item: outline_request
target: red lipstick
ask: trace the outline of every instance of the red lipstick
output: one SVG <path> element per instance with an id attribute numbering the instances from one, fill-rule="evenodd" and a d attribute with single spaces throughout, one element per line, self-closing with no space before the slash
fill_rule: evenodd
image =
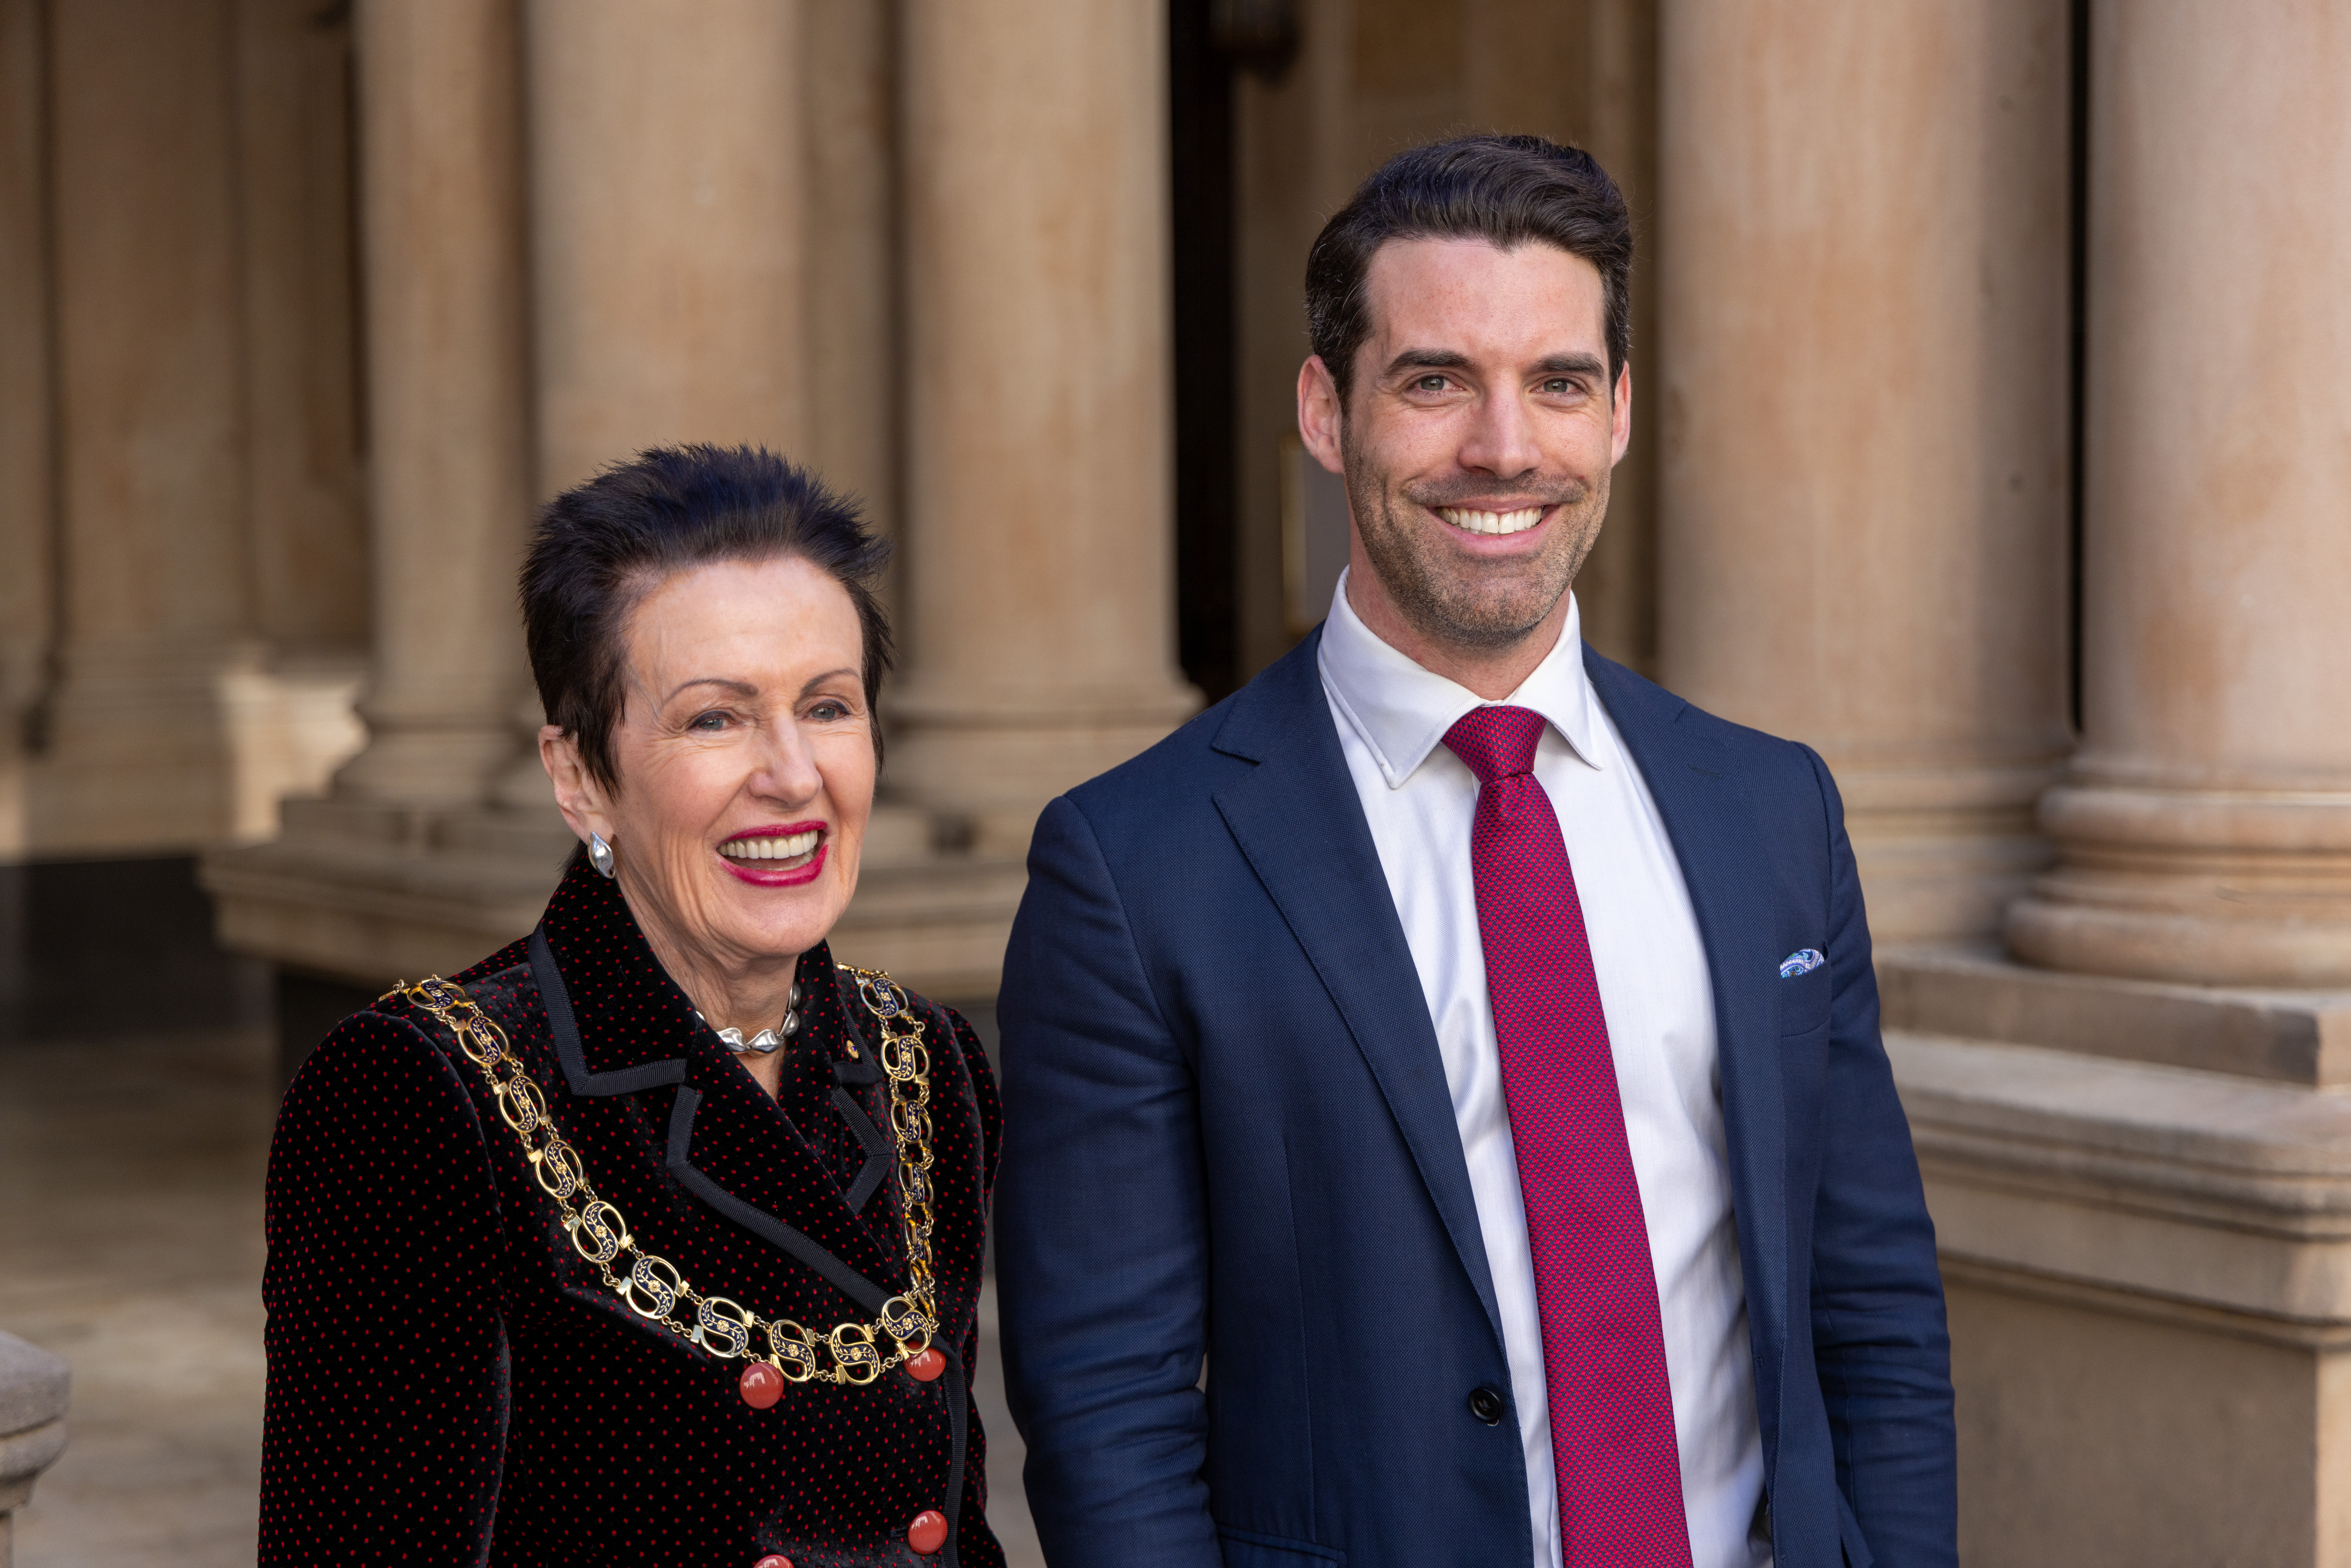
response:
<path id="1" fill-rule="evenodd" d="M 750 840 L 783 838 L 811 832 L 818 834 L 818 844 L 804 862 L 786 865 L 776 862 L 737 859 L 715 851 L 726 869 L 740 881 L 760 887 L 789 887 L 804 885 L 816 880 L 822 873 L 830 845 L 829 825 L 820 820 L 785 825 L 765 825 L 729 835 L 721 844 Z"/>

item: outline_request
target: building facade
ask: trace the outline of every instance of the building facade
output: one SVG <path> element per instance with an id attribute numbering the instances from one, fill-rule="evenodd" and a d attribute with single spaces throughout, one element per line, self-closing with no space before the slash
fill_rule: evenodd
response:
<path id="1" fill-rule="evenodd" d="M 1131 755 L 1287 649 L 1327 598 L 1333 512 L 1291 434 L 1305 246 L 1365 172 L 1404 144 L 1461 129 L 1533 130 L 1588 145 L 1624 182 L 1636 214 L 1635 443 L 1580 595 L 1593 641 L 1708 709 L 1817 746 L 1843 788 L 1877 936 L 1886 1026 L 1943 1241 L 1960 1397 L 1964 1552 L 1976 1563 L 2351 1563 L 2351 28 L 2326 0 L 0 0 L 0 859 L 202 856 L 224 942 L 276 967 L 290 1011 L 469 960 L 528 928 L 569 844 L 537 766 L 511 578 L 533 505 L 610 460 L 659 441 L 763 441 L 858 495 L 901 549 L 889 590 L 906 663 L 885 703 L 892 763 L 842 951 L 949 998 L 989 997 L 1030 821 L 1051 794 Z"/>

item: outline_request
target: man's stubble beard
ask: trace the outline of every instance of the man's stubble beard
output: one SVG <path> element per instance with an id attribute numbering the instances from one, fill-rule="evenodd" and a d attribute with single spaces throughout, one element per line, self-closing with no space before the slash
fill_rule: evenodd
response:
<path id="1" fill-rule="evenodd" d="M 1342 423 L 1341 442 L 1344 478 L 1352 511 L 1373 570 L 1393 602 L 1415 630 L 1433 643 L 1468 652 L 1491 653 L 1510 649 L 1533 632 L 1568 592 L 1600 529 L 1608 499 L 1610 473 L 1604 469 L 1596 486 L 1570 479 L 1542 499 L 1558 509 L 1549 520 L 1550 543 L 1533 561 L 1464 571 L 1461 558 L 1447 559 L 1427 537 L 1415 508 L 1469 506 L 1495 494 L 1526 495 L 1526 488 L 1474 484 L 1416 495 L 1392 492 Z"/>

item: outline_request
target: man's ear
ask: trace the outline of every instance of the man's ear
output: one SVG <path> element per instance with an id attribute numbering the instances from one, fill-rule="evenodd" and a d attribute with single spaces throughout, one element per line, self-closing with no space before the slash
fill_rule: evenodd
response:
<path id="1" fill-rule="evenodd" d="M 1326 470 L 1335 475 L 1344 473 L 1342 448 L 1343 402 L 1334 380 L 1321 355 L 1311 355 L 1301 369 L 1297 391 L 1299 432 L 1304 446 Z"/>
<path id="2" fill-rule="evenodd" d="M 1612 400 L 1612 467 L 1622 461 L 1628 448 L 1630 433 L 1633 389 L 1631 362 L 1628 359 L 1620 368 Z"/>
<path id="3" fill-rule="evenodd" d="M 594 833 L 611 841 L 614 829 L 603 791 L 584 765 L 576 739 L 554 725 L 544 725 L 538 734 L 539 758 L 552 783 L 559 809 L 576 835 L 584 842 Z"/>

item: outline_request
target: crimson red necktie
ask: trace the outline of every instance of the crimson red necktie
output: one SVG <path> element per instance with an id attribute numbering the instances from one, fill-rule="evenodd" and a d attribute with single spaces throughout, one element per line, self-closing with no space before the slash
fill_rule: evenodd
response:
<path id="1" fill-rule="evenodd" d="M 1531 769 L 1546 720 L 1531 709 L 1484 706 L 1458 720 L 1443 742 L 1479 779 L 1471 843 L 1475 890 L 1503 1085 L 1522 1191 L 1541 1322 L 1565 1568 L 1690 1568 L 1691 1560 L 1655 1275 L 1599 993 L 1573 879 L 1553 807 Z"/>

